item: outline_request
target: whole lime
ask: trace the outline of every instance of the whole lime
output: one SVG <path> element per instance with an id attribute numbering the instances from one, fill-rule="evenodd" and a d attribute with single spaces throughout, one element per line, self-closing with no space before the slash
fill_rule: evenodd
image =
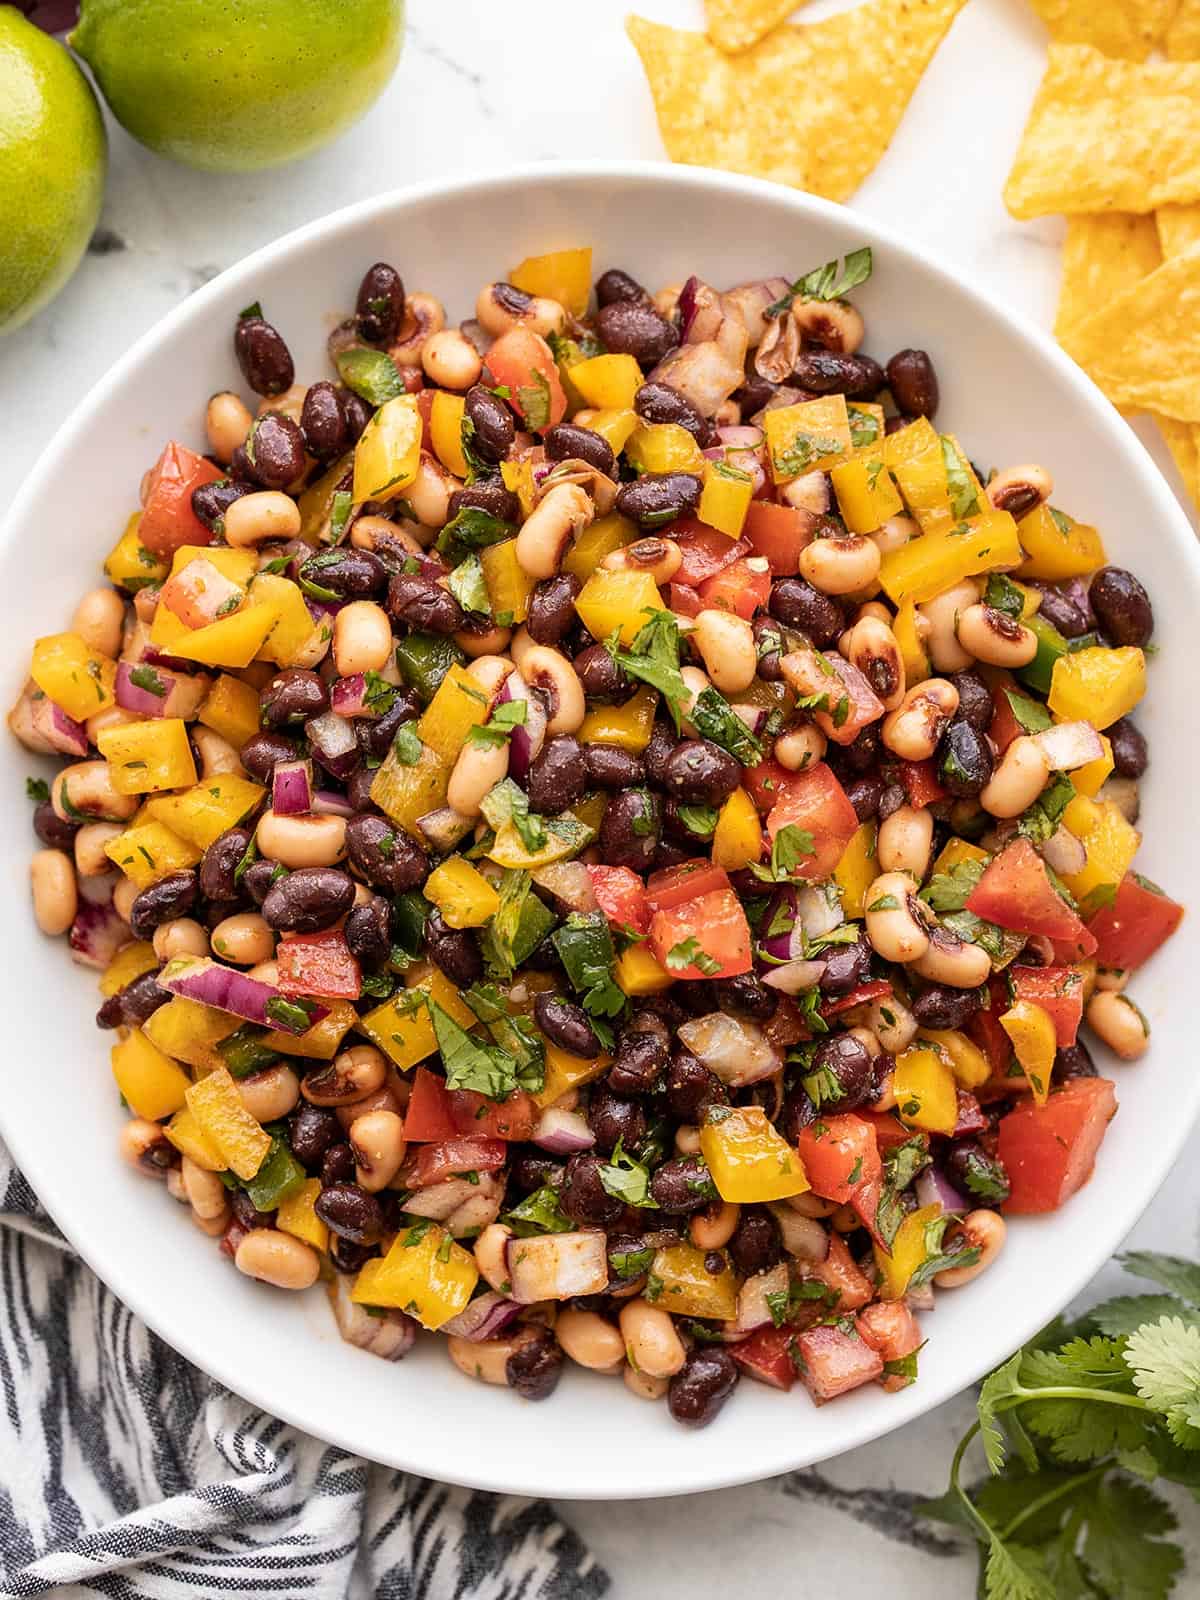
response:
<path id="1" fill-rule="evenodd" d="M 113 114 L 135 138 L 157 152 L 198 168 L 222 171 L 249 171 L 297 159 L 329 141 L 364 113 L 385 86 L 398 60 L 403 36 L 403 0 L 85 0 L 70 43 L 90 66 Z"/>
<path id="2" fill-rule="evenodd" d="M 22 323 L 60 290 L 77 266 L 100 212 L 106 168 L 106 137 L 100 111 L 90 85 L 66 49 L 30 23 L 13 7 L 0 5 L 0 332 Z"/>

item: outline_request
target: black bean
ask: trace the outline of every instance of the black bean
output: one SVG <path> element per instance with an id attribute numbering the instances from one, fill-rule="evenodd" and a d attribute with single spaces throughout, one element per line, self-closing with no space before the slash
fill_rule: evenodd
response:
<path id="1" fill-rule="evenodd" d="M 526 1400 L 539 1401 L 549 1397 L 557 1387 L 565 1362 L 564 1353 L 550 1332 L 542 1328 L 535 1337 L 521 1344 L 508 1358 L 505 1368 L 507 1385 Z"/>
<path id="2" fill-rule="evenodd" d="M 251 485 L 226 478 L 199 485 L 192 493 L 191 506 L 194 513 L 209 531 L 217 532 L 223 529 L 225 513 L 233 502 L 254 491 Z"/>
<path id="3" fill-rule="evenodd" d="M 1089 630 L 1089 619 L 1082 607 L 1060 589 L 1047 585 L 1040 590 L 1042 596 L 1037 615 L 1052 624 L 1064 638 L 1080 637 Z"/>
<path id="4" fill-rule="evenodd" d="M 353 904 L 355 891 L 353 879 L 345 872 L 333 867 L 303 867 L 289 872 L 271 888 L 262 904 L 262 915 L 270 927 L 277 931 L 309 933 L 322 930 L 331 926 L 347 913 Z"/>
<path id="5" fill-rule="evenodd" d="M 818 395 L 841 394 L 853 399 L 872 399 L 886 383 L 886 375 L 878 363 L 869 357 L 824 350 L 801 350 L 791 376 L 794 383 Z"/>
<path id="6" fill-rule="evenodd" d="M 535 999 L 534 1014 L 538 1026 L 548 1039 L 570 1053 L 586 1059 L 594 1059 L 601 1053 L 601 1045 L 583 1008 L 561 996 L 550 993 L 538 993 Z"/>
<path id="7" fill-rule="evenodd" d="M 525 1152 L 516 1156 L 513 1161 L 510 1174 L 511 1180 L 517 1191 L 523 1194 L 531 1193 L 544 1186 L 549 1186 L 557 1189 L 563 1181 L 564 1169 L 563 1164 L 548 1155 L 544 1155 L 521 1146 L 514 1147 Z"/>
<path id="8" fill-rule="evenodd" d="M 301 579 L 344 600 L 360 600 L 374 597 L 386 582 L 387 574 L 383 562 L 371 551 L 349 545 L 308 558 L 298 569 Z"/>
<path id="9" fill-rule="evenodd" d="M 650 740 L 641 756 L 650 782 L 663 786 L 665 780 L 666 763 L 679 741 L 677 735 L 666 721 L 660 718 L 653 725 Z"/>
<path id="10" fill-rule="evenodd" d="M 355 735 L 364 756 L 378 763 L 385 759 L 401 726 L 420 717 L 423 708 L 415 689 L 405 689 L 398 693 L 387 711 L 379 718 L 355 718 Z M 368 769 L 366 776 L 368 787 L 375 774 Z"/>
<path id="11" fill-rule="evenodd" d="M 1096 1077 L 1098 1072 L 1087 1046 L 1080 1040 L 1073 1045 L 1057 1050 L 1052 1071 L 1052 1082 L 1061 1083 L 1077 1078 Z"/>
<path id="12" fill-rule="evenodd" d="M 1148 747 L 1145 738 L 1137 727 L 1126 717 L 1122 717 L 1108 727 L 1107 736 L 1111 742 L 1114 770 L 1119 776 L 1134 779 L 1141 779 L 1148 766 Z"/>
<path id="13" fill-rule="evenodd" d="M 743 386 L 734 392 L 732 398 L 739 407 L 743 421 L 748 421 L 756 414 L 765 409 L 781 386 L 752 372 Z"/>
<path id="14" fill-rule="evenodd" d="M 387 611 L 394 621 L 404 623 L 414 629 L 446 636 L 463 629 L 464 613 L 455 597 L 430 577 L 419 574 L 393 576 L 389 583 L 386 603 Z"/>
<path id="15" fill-rule="evenodd" d="M 671 1159 L 658 1168 L 651 1179 L 650 1193 L 659 1208 L 669 1215 L 689 1215 L 704 1208 L 717 1194 L 707 1163 L 699 1155 Z"/>
<path id="16" fill-rule="evenodd" d="M 921 1026 L 938 1030 L 959 1030 L 980 1008 L 980 1000 L 977 991 L 960 989 L 938 984 L 932 984 L 921 991 L 911 1003 L 912 1014 Z"/>
<path id="17" fill-rule="evenodd" d="M 739 1370 L 732 1356 L 720 1346 L 706 1343 L 697 1346 L 690 1351 L 682 1369 L 671 1378 L 668 1390 L 668 1406 L 671 1416 L 678 1422 L 696 1428 L 708 1426 L 715 1418 L 739 1382 Z"/>
<path id="18" fill-rule="evenodd" d="M 317 1215 L 335 1234 L 356 1244 L 371 1244 L 378 1241 L 383 1231 L 384 1221 L 382 1208 L 377 1198 L 356 1184 L 343 1182 L 324 1188 L 316 1200 L 314 1208 Z"/>
<path id="19" fill-rule="evenodd" d="M 883 754 L 879 723 L 866 725 L 847 745 L 831 745 L 825 758 L 837 771 L 854 775 L 876 775 Z"/>
<path id="20" fill-rule="evenodd" d="M 390 915 L 387 903 L 381 897 L 374 897 L 370 902 L 353 908 L 347 916 L 343 931 L 347 946 L 354 957 L 366 968 L 375 969 L 383 964 L 390 952 Z"/>
<path id="21" fill-rule="evenodd" d="M 625 1096 L 649 1093 L 655 1088 L 668 1061 L 668 1038 L 665 1026 L 655 1031 L 627 1026 L 619 1037 L 615 1060 L 605 1080 L 610 1090 Z"/>
<path id="22" fill-rule="evenodd" d="M 546 432 L 543 437 L 547 459 L 554 462 L 581 460 L 601 473 L 615 480 L 618 475 L 615 455 L 608 441 L 597 432 L 574 423 L 560 423 Z"/>
<path id="23" fill-rule="evenodd" d="M 1144 646 L 1151 638 L 1154 626 L 1153 610 L 1148 594 L 1138 579 L 1126 569 L 1110 566 L 1095 573 L 1089 589 L 1089 599 L 1097 619 L 1106 636 L 1117 646 Z"/>
<path id="24" fill-rule="evenodd" d="M 277 874 L 283 870 L 280 864 L 268 858 L 260 857 L 246 868 L 241 881 L 242 887 L 259 908 L 277 880 Z"/>
<path id="25" fill-rule="evenodd" d="M 654 870 L 666 870 L 682 864 L 693 858 L 695 851 L 695 843 L 690 841 L 687 845 L 664 837 L 660 842 L 656 849 L 652 865 Z"/>
<path id="26" fill-rule="evenodd" d="M 350 438 L 337 387 L 327 380 L 322 380 L 307 388 L 301 412 L 300 427 L 308 452 L 320 461 L 330 460 L 347 449 Z"/>
<path id="27" fill-rule="evenodd" d="M 353 1184 L 356 1174 L 356 1159 L 351 1145 L 343 1136 L 328 1149 L 322 1160 L 319 1174 L 323 1187 L 328 1188 L 343 1184 Z"/>
<path id="28" fill-rule="evenodd" d="M 650 424 L 676 424 L 692 434 L 704 448 L 712 441 L 712 423 L 705 418 L 684 394 L 664 383 L 652 382 L 641 385 L 634 397 L 634 410 L 643 422 Z"/>
<path id="29" fill-rule="evenodd" d="M 234 337 L 236 358 L 245 380 L 253 391 L 262 396 L 274 396 L 287 390 L 294 381 L 294 365 L 288 346 L 276 329 L 259 315 L 239 318 Z"/>
<path id="30" fill-rule="evenodd" d="M 197 875 L 190 868 L 165 875 L 141 891 L 131 903 L 129 922 L 135 937 L 142 940 L 150 939 L 156 929 L 164 923 L 187 915 L 194 905 L 197 891 Z"/>
<path id="31" fill-rule="evenodd" d="M 832 1112 L 850 1111 L 861 1105 L 869 1097 L 873 1079 L 872 1056 L 864 1044 L 850 1033 L 841 1033 L 820 1042 L 815 1051 L 808 1071 L 820 1082 L 820 1102 L 822 1109 Z"/>
<path id="32" fill-rule="evenodd" d="M 1009 1177 L 1005 1164 L 997 1157 L 989 1155 L 978 1141 L 971 1139 L 957 1140 L 951 1145 L 944 1159 L 944 1169 L 947 1177 L 968 1199 L 987 1207 L 1002 1205 L 1009 1197 L 1011 1190 Z"/>
<path id="33" fill-rule="evenodd" d="M 967 723 L 979 734 L 985 734 L 993 716 L 993 699 L 992 692 L 979 674 L 973 670 L 968 669 L 950 675 L 949 680 L 959 693 L 959 702 L 954 720 Z"/>
<path id="34" fill-rule="evenodd" d="M 317 1172 L 329 1148 L 344 1140 L 344 1133 L 337 1115 L 331 1108 L 312 1105 L 302 1100 L 288 1118 L 288 1135 L 293 1155 L 309 1173 Z"/>
<path id="35" fill-rule="evenodd" d="M 667 791 L 685 803 L 719 807 L 739 787 L 742 769 L 736 758 L 710 741 L 702 739 L 685 739 L 678 743 L 664 764 L 663 779 Z"/>
<path id="36" fill-rule="evenodd" d="M 478 944 L 469 929 L 457 930 L 449 928 L 438 911 L 434 910 L 427 917 L 425 930 L 426 950 L 429 957 L 452 982 L 465 990 L 483 976 L 483 960 Z"/>
<path id="37" fill-rule="evenodd" d="M 830 947 L 822 953 L 825 969 L 819 981 L 821 993 L 830 997 L 842 996 L 869 980 L 872 948 L 864 932 L 855 944 L 838 945 Z"/>
<path id="38" fill-rule="evenodd" d="M 261 715 L 265 726 L 274 729 L 299 724 L 321 715 L 329 709 L 329 695 L 325 684 L 315 672 L 301 668 L 286 668 L 275 674 L 260 693 Z"/>
<path id="39" fill-rule="evenodd" d="M 889 360 L 886 370 L 888 385 L 899 410 L 907 416 L 932 418 L 937 411 L 939 400 L 939 387 L 935 369 L 929 355 L 922 350 L 908 348 L 900 351 Z"/>
<path id="40" fill-rule="evenodd" d="M 795 1143 L 802 1131 L 816 1120 L 817 1114 L 815 1105 L 802 1085 L 797 1085 L 786 1096 L 782 1109 L 776 1121 L 779 1130 L 788 1142 Z"/>
<path id="41" fill-rule="evenodd" d="M 575 656 L 573 664 L 588 701 L 608 701 L 627 693 L 630 687 L 629 680 L 623 671 L 614 661 L 602 644 L 592 644 Z"/>
<path id="42" fill-rule="evenodd" d="M 631 354 L 645 370 L 653 367 L 680 343 L 678 330 L 663 318 L 651 304 L 620 299 L 600 308 L 595 319 L 598 335 L 610 353 Z"/>
<path id="43" fill-rule="evenodd" d="M 356 301 L 356 321 L 358 332 L 364 340 L 374 344 L 392 343 L 396 338 L 405 314 L 405 289 L 400 274 L 388 263 L 378 262 L 369 267 L 361 280 Z"/>
<path id="44" fill-rule="evenodd" d="M 771 616 L 788 627 L 797 629 L 819 650 L 835 642 L 844 629 L 845 621 L 842 610 L 835 600 L 817 590 L 801 576 L 781 578 L 773 584 L 768 608 Z"/>
<path id="45" fill-rule="evenodd" d="M 639 785 L 645 782 L 645 771 L 643 763 L 639 759 L 628 752 L 615 746 L 589 744 L 583 747 L 589 785 L 606 790 L 618 790 Z"/>
<path id="46" fill-rule="evenodd" d="M 494 478 L 478 479 L 472 484 L 454 492 L 450 497 L 448 505 L 448 514 L 451 521 L 464 509 L 481 509 L 499 520 L 515 524 L 520 516 L 520 506 L 516 494 L 505 487 L 499 476 Z"/>
<path id="47" fill-rule="evenodd" d="M 140 1027 L 161 1006 L 171 999 L 170 993 L 157 985 L 157 970 L 140 975 L 117 993 L 107 998 L 98 1010 L 96 1018 L 98 1026 L 108 1029 L 121 1026 Z"/>
<path id="48" fill-rule="evenodd" d="M 885 820 L 908 802 L 907 794 L 902 785 L 894 783 L 886 786 L 880 800 L 878 815 L 881 821 Z"/>
<path id="49" fill-rule="evenodd" d="M 616 303 L 625 302 L 649 306 L 653 304 L 650 294 L 628 274 L 620 269 L 608 269 L 596 280 L 595 289 L 598 305 L 603 307 Z"/>
<path id="50" fill-rule="evenodd" d="M 601 857 L 607 865 L 628 867 L 637 872 L 646 872 L 653 861 L 661 834 L 662 812 L 660 799 L 647 789 L 639 788 L 621 792 L 610 800 L 601 822 L 600 847 Z"/>
<path id="51" fill-rule="evenodd" d="M 542 580 L 536 585 L 530 598 L 526 626 L 529 635 L 538 645 L 557 646 L 576 621 L 575 600 L 582 587 L 580 580 L 572 574 L 560 573 L 554 577 Z"/>
<path id="52" fill-rule="evenodd" d="M 845 793 L 853 808 L 860 823 L 870 820 L 877 815 L 884 788 L 883 779 L 876 774 L 856 778 L 845 786 Z"/>
<path id="53" fill-rule="evenodd" d="M 367 813 L 349 817 L 346 826 L 346 843 L 349 860 L 359 875 L 372 886 L 396 894 L 418 888 L 429 872 L 429 861 L 424 851 L 404 832 L 395 828 L 383 816 Z"/>
<path id="54" fill-rule="evenodd" d="M 355 443 L 373 418 L 374 412 L 370 404 L 360 396 L 344 386 L 338 386 L 338 396 L 348 433 L 349 443 Z"/>
<path id="55" fill-rule="evenodd" d="M 488 461 L 498 463 L 505 459 L 514 442 L 516 429 L 512 412 L 504 402 L 485 386 L 478 384 L 468 390 L 464 400 L 465 415 L 474 429 L 471 445 L 476 454 Z"/>
<path id="56" fill-rule="evenodd" d="M 330 1262 L 336 1272 L 345 1275 L 357 1274 L 368 1260 L 375 1258 L 381 1253 L 378 1245 L 362 1246 L 333 1235 L 329 1244 L 329 1252 Z"/>
<path id="57" fill-rule="evenodd" d="M 750 1276 L 769 1269 L 782 1259 L 782 1247 L 779 1229 L 772 1214 L 765 1207 L 743 1206 L 738 1225 L 727 1246 L 735 1270 L 743 1276 Z"/>
<path id="58" fill-rule="evenodd" d="M 667 1102 L 673 1116 L 686 1123 L 699 1124 L 710 1106 L 728 1104 L 728 1093 L 723 1083 L 692 1053 L 679 1048 L 671 1057 L 665 1087 Z"/>
<path id="59" fill-rule="evenodd" d="M 237 826 L 222 833 L 205 851 L 198 869 L 200 891 L 209 901 L 233 901 L 239 895 L 239 885 L 235 878 L 235 874 L 254 836 L 252 828 Z"/>
<path id="60" fill-rule="evenodd" d="M 954 797 L 967 798 L 977 796 L 991 779 L 994 764 L 991 747 L 985 734 L 977 731 L 968 721 L 955 719 L 946 729 L 939 744 L 937 771 L 941 783 Z"/>
<path id="61" fill-rule="evenodd" d="M 758 660 L 758 676 L 765 682 L 777 682 L 782 680 L 781 658 L 785 647 L 780 625 L 772 618 L 760 614 L 753 619 L 752 626 Z"/>
<path id="62" fill-rule="evenodd" d="M 51 802 L 47 800 L 38 804 L 33 813 L 33 829 L 38 839 L 49 848 L 63 850 L 70 855 L 73 850 L 74 840 L 80 824 L 59 818 Z"/>
<path id="63" fill-rule="evenodd" d="M 269 784 L 277 763 L 298 759 L 297 746 L 289 739 L 277 733 L 264 731 L 251 737 L 242 748 L 240 757 L 248 775 L 258 783 Z"/>
<path id="64" fill-rule="evenodd" d="M 540 814 L 556 814 L 568 809 L 582 799 L 587 787 L 587 766 L 583 749 L 572 735 L 562 734 L 548 739 L 530 767 L 527 786 L 530 803 L 533 809 Z"/>
<path id="65" fill-rule="evenodd" d="M 604 1163 L 600 1157 L 590 1153 L 582 1153 L 572 1156 L 566 1165 L 560 1192 L 560 1206 L 565 1215 L 575 1222 L 602 1226 L 616 1221 L 624 1212 L 624 1202 L 610 1194 L 604 1189 L 599 1170 Z"/>
<path id="66" fill-rule="evenodd" d="M 646 1121 L 644 1110 L 638 1102 L 615 1094 L 604 1088 L 593 1088 L 587 1112 L 588 1124 L 596 1140 L 596 1148 L 607 1153 L 613 1151 L 620 1139 L 625 1150 L 635 1149 L 645 1135 Z"/>
<path id="67" fill-rule="evenodd" d="M 757 974 L 751 972 L 725 979 L 714 980 L 712 988 L 716 1009 L 736 1011 L 756 1021 L 767 1022 L 774 1016 L 779 1004 L 779 991 L 765 984 Z"/>
<path id="68" fill-rule="evenodd" d="M 282 490 L 297 480 L 305 471 L 305 452 L 304 439 L 298 426 L 290 417 L 280 413 L 267 411 L 255 420 L 241 450 L 253 481 L 266 489 Z"/>
<path id="69" fill-rule="evenodd" d="M 671 472 L 667 473 L 645 473 L 634 481 L 623 485 L 616 495 L 615 507 L 618 513 L 629 518 L 648 530 L 659 528 L 681 516 L 693 513 L 698 505 L 702 486 L 700 477 L 689 473 Z"/>

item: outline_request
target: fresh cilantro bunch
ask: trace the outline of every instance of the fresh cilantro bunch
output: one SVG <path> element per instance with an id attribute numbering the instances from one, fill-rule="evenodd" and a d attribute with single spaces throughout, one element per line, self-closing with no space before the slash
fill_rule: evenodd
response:
<path id="1" fill-rule="evenodd" d="M 1117 1297 L 1096 1307 L 1069 1328 L 1058 1321 L 986 1378 L 978 1400 L 978 1417 L 955 1451 L 947 1494 L 921 1507 L 924 1515 L 965 1528 L 979 1544 L 981 1597 L 996 1600 L 1166 1600 L 1184 1569 L 1183 1551 L 1166 1536 L 1178 1526 L 1173 1511 L 1149 1486 L 1156 1479 L 1183 1485 L 1200 1498 L 1200 1265 L 1156 1253 L 1136 1252 L 1121 1258 L 1128 1272 L 1157 1284 L 1164 1292 Z M 992 1476 L 969 1491 L 960 1480 L 966 1451 L 978 1436 Z"/>

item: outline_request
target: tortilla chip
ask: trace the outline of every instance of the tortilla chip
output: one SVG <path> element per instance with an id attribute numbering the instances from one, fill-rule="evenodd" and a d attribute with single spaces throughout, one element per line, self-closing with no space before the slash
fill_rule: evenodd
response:
<path id="1" fill-rule="evenodd" d="M 626 26 L 648 78 L 664 143 L 672 160 L 773 179 L 834 200 L 846 200 L 880 160 L 929 61 L 966 0 L 868 0 L 864 5 L 811 26 L 781 26 L 746 53 L 729 58 L 704 37 L 630 16 Z"/>
<path id="2" fill-rule="evenodd" d="M 1087 318 L 1114 296 L 1138 282 L 1161 264 L 1163 258 L 1154 217 L 1114 213 L 1105 215 L 1073 217 L 1068 219 L 1057 313 L 1054 331 L 1059 340 L 1067 328 Z"/>
<path id="3" fill-rule="evenodd" d="M 1194 246 L 1120 293 L 1087 318 L 1062 330 L 1060 342 L 1118 407 L 1131 410 L 1150 410 L 1181 421 L 1200 422 L 1200 246 Z"/>
<path id="4" fill-rule="evenodd" d="M 1169 259 L 1181 253 L 1200 240 L 1200 205 L 1162 206 L 1154 213 L 1160 247 L 1164 258 Z"/>
<path id="5" fill-rule="evenodd" d="M 1112 57 L 1143 62 L 1163 37 L 1175 10 L 1177 0 L 1031 0 L 1032 7 L 1046 25 L 1054 43 L 1089 45 Z"/>
<path id="6" fill-rule="evenodd" d="M 1147 213 L 1160 205 L 1200 201 L 1200 65 L 1152 61 L 1144 64 L 1112 60 L 1087 46 L 1051 45 L 1048 69 L 1037 94 L 1004 195 L 1010 213 L 1020 220 L 1060 212 L 1071 214 L 1115 211 Z"/>
<path id="7" fill-rule="evenodd" d="M 709 39 L 721 50 L 729 54 L 735 54 L 752 47 L 800 7 L 804 0 L 705 0 L 706 29 Z"/>
<path id="8" fill-rule="evenodd" d="M 1200 59 L 1200 0 L 1180 0 L 1175 16 L 1165 35 L 1164 45 L 1167 57 L 1173 61 L 1190 61 Z"/>
<path id="9" fill-rule="evenodd" d="M 1172 456 L 1180 476 L 1193 503 L 1200 507 L 1200 445 L 1197 438 L 1200 431 L 1194 425 L 1156 414 L 1154 419 Z"/>

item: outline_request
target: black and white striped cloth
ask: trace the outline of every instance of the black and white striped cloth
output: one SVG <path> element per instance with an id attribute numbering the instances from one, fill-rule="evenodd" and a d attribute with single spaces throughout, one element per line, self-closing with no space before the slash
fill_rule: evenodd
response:
<path id="1" fill-rule="evenodd" d="M 215 1384 L 150 1333 L 76 1257 L 0 1144 L 0 1597 L 101 1594 L 125 1600 L 347 1600 L 592 1600 L 607 1591 L 609 1578 L 547 1503 L 455 1489 L 375 1465 L 290 1428 Z"/>

